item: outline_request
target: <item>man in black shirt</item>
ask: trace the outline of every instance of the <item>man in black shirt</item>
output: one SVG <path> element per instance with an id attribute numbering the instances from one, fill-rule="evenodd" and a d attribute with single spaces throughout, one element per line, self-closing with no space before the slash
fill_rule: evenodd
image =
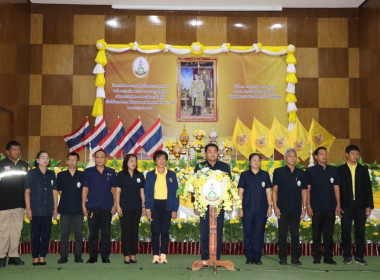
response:
<path id="1" fill-rule="evenodd" d="M 323 232 L 324 254 L 324 263 L 336 265 L 336 263 L 333 259 L 333 236 L 335 220 L 335 215 L 340 215 L 341 211 L 340 206 L 339 177 L 337 168 L 333 166 L 327 165 L 327 149 L 324 147 L 319 147 L 314 151 L 314 156 L 317 161 L 317 164 L 306 169 L 308 189 L 308 199 L 307 212 L 309 217 L 312 218 L 313 242 L 313 252 L 314 264 L 319 264 L 321 257 L 321 236 Z"/>
<path id="2" fill-rule="evenodd" d="M 295 166 L 297 159 L 297 151 L 293 148 L 289 148 L 285 150 L 284 157 L 286 164 L 285 166 L 275 169 L 273 176 L 273 201 L 275 214 L 278 218 L 279 234 L 279 239 L 278 243 L 279 247 L 279 257 L 281 265 L 287 265 L 287 240 L 288 228 L 290 229 L 291 241 L 291 263 L 294 265 L 303 265 L 299 260 L 300 255 L 299 240 L 299 232 L 300 218 L 304 218 L 306 214 L 307 192 L 307 188 L 305 172 Z"/>
<path id="3" fill-rule="evenodd" d="M 83 172 L 77 170 L 77 166 L 79 159 L 79 154 L 72 152 L 67 155 L 67 160 L 68 170 L 58 173 L 57 180 L 57 189 L 61 196 L 59 204 L 58 211 L 60 213 L 61 237 L 61 250 L 60 259 L 58 260 L 58 264 L 62 264 L 68 262 L 68 257 L 69 237 L 72 225 L 75 239 L 75 263 L 82 263 L 83 261 L 81 257 L 82 249 L 82 231 L 83 223 L 82 200 L 82 180 Z"/>
<path id="4" fill-rule="evenodd" d="M 206 161 L 196 165 L 194 172 L 195 173 L 199 170 L 204 167 L 208 167 L 212 170 L 218 170 L 222 171 L 226 173 L 231 177 L 230 167 L 225 163 L 218 160 L 218 145 L 211 143 L 205 146 L 205 153 Z M 201 260 L 208 260 L 209 258 L 209 211 L 206 211 L 205 217 L 200 219 L 200 232 L 201 254 Z M 222 208 L 217 218 L 217 260 L 220 260 L 220 257 L 222 249 L 222 240 L 224 221 L 224 216 L 225 212 Z M 194 209 L 195 214 L 199 215 L 198 211 Z"/>
<path id="5" fill-rule="evenodd" d="M 25 210 L 24 189 L 25 176 L 29 165 L 26 162 L 19 159 L 21 154 L 21 147 L 19 143 L 15 141 L 10 141 L 6 146 L 6 150 L 7 156 L 4 160 L 0 161 L 0 268 L 5 267 L 7 254 L 9 258 L 8 263 L 10 265 L 24 265 L 24 263 L 19 257 L 18 251 L 22 228 Z"/>

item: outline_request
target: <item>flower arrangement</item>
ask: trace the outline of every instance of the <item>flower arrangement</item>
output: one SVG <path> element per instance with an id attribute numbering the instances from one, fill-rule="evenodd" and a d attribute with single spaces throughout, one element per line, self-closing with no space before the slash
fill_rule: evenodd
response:
<path id="1" fill-rule="evenodd" d="M 200 150 L 204 148 L 206 144 L 204 144 L 206 143 L 200 140 L 196 140 L 194 141 L 190 144 L 190 147 L 195 149 L 196 150 Z"/>
<path id="2" fill-rule="evenodd" d="M 166 141 L 164 144 L 164 147 L 168 149 L 172 148 L 173 146 L 173 141 L 169 140 L 170 141 Z"/>
<path id="3" fill-rule="evenodd" d="M 194 203 L 194 207 L 199 213 L 201 217 L 204 217 L 208 207 L 209 203 L 204 199 L 203 194 L 203 188 L 207 180 L 213 180 L 219 183 L 221 187 L 222 193 L 222 198 L 219 203 L 215 205 L 217 211 L 217 215 L 219 214 L 222 208 L 229 213 L 233 210 L 233 206 L 238 209 L 242 208 L 241 202 L 236 185 L 227 174 L 219 170 L 212 170 L 206 167 L 200 170 L 194 174 L 189 174 L 187 180 L 181 184 L 177 192 L 177 196 L 178 195 L 182 194 L 185 201 L 191 191 L 192 193 L 193 191 L 195 200 Z"/>
<path id="4" fill-rule="evenodd" d="M 200 136 L 201 138 L 202 139 L 206 135 L 204 131 L 200 129 L 198 129 L 194 131 L 193 136 L 197 138 L 197 140 Z"/>

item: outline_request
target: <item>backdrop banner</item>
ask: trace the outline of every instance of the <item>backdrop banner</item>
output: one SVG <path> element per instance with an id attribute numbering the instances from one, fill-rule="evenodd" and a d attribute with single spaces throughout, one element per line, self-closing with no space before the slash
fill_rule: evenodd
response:
<path id="1" fill-rule="evenodd" d="M 262 53 L 224 53 L 216 55 L 207 55 L 197 56 L 189 55 L 181 56 L 171 53 L 160 53 L 146 54 L 133 51 L 116 53 L 112 52 L 107 53 L 107 64 L 105 68 L 105 86 L 104 115 L 108 128 L 114 124 L 119 115 L 126 129 L 140 116 L 144 127 L 147 128 L 152 125 L 159 115 L 161 117 L 163 137 L 167 139 L 179 137 L 185 123 L 189 134 L 199 128 L 209 133 L 213 127 L 220 137 L 231 137 L 237 117 L 244 123 L 250 127 L 255 117 L 270 128 L 274 115 L 283 125 L 287 125 L 286 81 L 287 73 L 286 54 L 278 56 L 273 56 Z"/>

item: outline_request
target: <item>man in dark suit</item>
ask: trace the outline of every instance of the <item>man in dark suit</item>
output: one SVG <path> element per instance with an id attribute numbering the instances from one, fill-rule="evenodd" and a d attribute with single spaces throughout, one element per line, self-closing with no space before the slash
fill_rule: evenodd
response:
<path id="1" fill-rule="evenodd" d="M 355 233 L 355 262 L 362 265 L 368 265 L 364 258 L 365 232 L 365 227 L 366 219 L 369 217 L 374 206 L 373 201 L 372 188 L 370 179 L 368 169 L 362 165 L 358 163 L 360 156 L 360 149 L 354 145 L 350 145 L 346 147 L 345 154 L 348 162 L 338 167 L 340 178 L 340 194 L 342 214 L 341 224 L 342 232 L 342 241 L 343 255 L 344 259 L 343 263 L 347 265 L 351 263 L 351 235 L 352 221 L 354 221 Z"/>

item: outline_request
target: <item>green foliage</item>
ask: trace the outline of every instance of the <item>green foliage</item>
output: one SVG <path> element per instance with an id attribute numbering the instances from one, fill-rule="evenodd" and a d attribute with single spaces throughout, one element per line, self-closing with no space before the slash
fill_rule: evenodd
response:
<path id="1" fill-rule="evenodd" d="M 142 171 L 147 170 L 153 170 L 155 167 L 155 163 L 152 161 L 143 161 L 141 167 L 142 167 Z"/>
<path id="2" fill-rule="evenodd" d="M 181 158 L 179 161 L 179 168 L 181 168 L 185 169 L 187 167 L 187 163 L 184 158 Z"/>
<path id="3" fill-rule="evenodd" d="M 79 168 L 81 168 L 86 169 L 86 168 L 88 164 L 87 162 L 79 162 L 77 166 Z"/>
<path id="4" fill-rule="evenodd" d="M 195 167 L 196 166 L 198 162 L 197 159 L 194 158 L 194 159 L 189 162 L 189 166 L 191 167 Z"/>
<path id="5" fill-rule="evenodd" d="M 51 168 L 58 167 L 58 166 L 61 162 L 61 160 L 56 160 L 52 158 L 50 158 L 50 166 Z"/>
<path id="6" fill-rule="evenodd" d="M 34 159 L 32 160 L 28 162 L 27 161 L 29 168 L 33 168 L 35 165 L 36 160 Z"/>
<path id="7" fill-rule="evenodd" d="M 1 160 L 5 159 L 5 157 L 1 152 L 0 156 L 0 160 Z"/>
<path id="8" fill-rule="evenodd" d="M 237 167 L 237 162 L 236 158 L 235 158 L 231 160 L 231 167 L 233 168 Z"/>
<path id="9" fill-rule="evenodd" d="M 166 166 L 168 169 L 175 168 L 176 167 L 176 163 L 169 160 L 166 162 Z"/>

